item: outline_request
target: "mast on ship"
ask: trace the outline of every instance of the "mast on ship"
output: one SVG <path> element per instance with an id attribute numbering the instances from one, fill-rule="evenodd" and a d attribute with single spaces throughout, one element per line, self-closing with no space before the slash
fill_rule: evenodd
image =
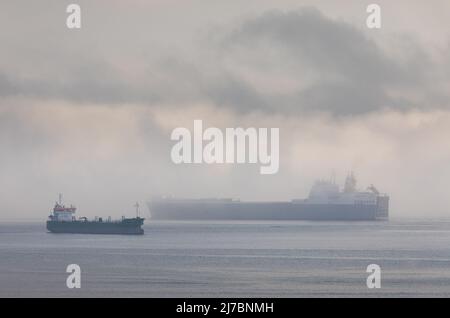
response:
<path id="1" fill-rule="evenodd" d="M 139 218 L 140 217 L 139 208 L 139 204 L 137 201 L 136 204 L 134 206 L 136 209 L 136 218 Z"/>

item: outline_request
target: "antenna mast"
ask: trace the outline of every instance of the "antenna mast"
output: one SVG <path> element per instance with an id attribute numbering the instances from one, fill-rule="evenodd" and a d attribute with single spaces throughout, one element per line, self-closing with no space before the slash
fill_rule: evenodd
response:
<path id="1" fill-rule="evenodd" d="M 136 209 L 136 217 L 139 218 L 139 204 L 137 201 L 136 204 L 134 206 Z"/>

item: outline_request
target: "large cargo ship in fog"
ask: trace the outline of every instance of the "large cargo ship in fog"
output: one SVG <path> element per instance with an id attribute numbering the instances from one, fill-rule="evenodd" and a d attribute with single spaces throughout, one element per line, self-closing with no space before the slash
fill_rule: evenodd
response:
<path id="1" fill-rule="evenodd" d="M 184 199 L 168 197 L 153 198 L 148 204 L 151 218 L 155 220 L 325 220 L 348 221 L 379 220 L 387 220 L 389 215 L 389 196 L 381 193 L 372 185 L 368 187 L 366 191 L 356 191 L 356 180 L 353 174 L 349 174 L 346 179 L 342 192 L 334 181 L 317 181 L 313 186 L 307 198 L 289 201 L 259 202 L 243 201 L 232 199 Z"/>
<path id="2" fill-rule="evenodd" d="M 136 204 L 136 218 L 127 218 L 123 217 L 119 220 L 112 220 L 109 218 L 105 220 L 101 217 L 94 220 L 88 220 L 85 216 L 78 219 L 75 216 L 76 208 L 72 205 L 68 207 L 62 204 L 60 195 L 59 202 L 55 203 L 53 210 L 53 212 L 46 223 L 48 232 L 57 233 L 88 234 L 119 234 L 140 235 L 144 234 L 144 230 L 141 228 L 144 222 L 144 218 L 139 217 L 138 204 Z"/>

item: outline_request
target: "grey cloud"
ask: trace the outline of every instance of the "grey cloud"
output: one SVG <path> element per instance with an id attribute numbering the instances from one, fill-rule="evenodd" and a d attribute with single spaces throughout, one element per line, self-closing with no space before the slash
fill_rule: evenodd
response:
<path id="1" fill-rule="evenodd" d="M 61 71 L 61 73 L 43 77 L 38 76 L 23 78 L 4 73 L 0 75 L 0 95 L 4 97 L 21 96 L 43 99 L 60 99 L 78 102 L 111 103 L 119 103 L 134 102 L 144 100 L 150 101 L 157 99 L 157 94 L 153 93 L 142 88 L 139 82 L 131 82 L 122 79 L 120 72 L 115 72 L 113 67 L 104 68 L 99 66 L 91 61 L 84 65 L 77 65 L 78 70 L 74 71 Z"/>
<path id="2" fill-rule="evenodd" d="M 7 75 L 0 72 L 0 95 L 3 96 L 17 95 L 19 92 L 19 90 L 17 86 L 18 85 L 13 84 Z"/>
<path id="3" fill-rule="evenodd" d="M 316 9 L 307 8 L 302 10 L 287 12 L 273 11 L 246 22 L 239 28 L 226 37 L 221 46 L 232 54 L 236 48 L 245 48 L 249 54 L 264 54 L 264 49 L 277 48 L 288 56 L 293 62 L 298 61 L 298 68 L 293 69 L 292 73 L 298 72 L 298 77 L 302 77 L 301 65 L 306 65 L 315 71 L 319 80 L 291 95 L 277 96 L 278 102 L 269 96 L 264 96 L 277 111 L 301 112 L 306 111 L 327 111 L 337 114 L 353 114 L 364 113 L 388 107 L 396 108 L 404 103 L 408 103 L 412 106 L 417 106 L 414 101 L 406 101 L 389 97 L 386 89 L 420 88 L 427 79 L 426 66 L 430 66 L 426 55 L 417 47 L 419 59 L 398 61 L 384 53 L 375 43 L 364 36 L 362 32 L 345 22 L 328 19 Z M 280 59 L 272 63 L 287 63 L 286 59 L 280 53 Z"/>
<path id="4" fill-rule="evenodd" d="M 433 71 L 433 66 L 420 46 L 413 47 L 417 52 L 412 59 L 399 61 L 389 56 L 359 30 L 346 22 L 329 19 L 316 9 L 306 8 L 288 12 L 272 11 L 243 22 L 240 26 L 231 25 L 218 46 L 210 39 L 190 53 L 171 51 L 168 56 L 161 56 L 139 61 L 145 68 L 139 76 L 134 77 L 123 73 L 120 67 L 124 61 L 106 62 L 110 46 L 70 58 L 70 49 L 63 46 L 58 49 L 59 56 L 50 70 L 44 72 L 34 71 L 31 76 L 22 76 L 13 69 L 0 71 L 0 96 L 24 96 L 42 99 L 63 99 L 78 103 L 89 102 L 106 104 L 141 103 L 150 105 L 164 103 L 182 107 L 187 103 L 207 101 L 219 107 L 231 108 L 241 112 L 261 111 L 286 113 L 329 112 L 338 115 L 358 114 L 376 111 L 382 108 L 404 109 L 420 106 L 420 100 L 393 98 L 388 91 L 397 90 L 428 90 L 428 73 Z M 257 59 L 266 55 L 264 49 L 276 50 L 278 55 L 269 58 L 269 63 L 276 66 L 292 65 L 292 69 L 282 69 L 287 78 L 301 78 L 306 76 L 301 69 L 305 65 L 315 74 L 314 81 L 306 87 L 302 87 L 293 92 L 271 93 L 244 78 L 237 69 L 249 68 L 236 55 L 236 49 L 243 49 L 248 60 Z M 445 101 L 447 92 L 430 91 L 426 97 L 430 100 Z M 234 70 L 227 69 L 225 59 L 235 65 Z M 260 65 L 259 70 L 264 74 L 266 65 Z M 203 60 L 203 54 L 209 57 Z"/>
<path id="5" fill-rule="evenodd" d="M 255 41 L 262 41 L 267 45 L 279 47 L 286 50 L 298 59 L 304 60 L 312 65 L 324 74 L 331 73 L 337 73 L 352 79 L 363 79 L 367 82 L 378 82 L 386 80 L 391 81 L 397 76 L 400 70 L 395 64 L 384 56 L 373 42 L 365 38 L 362 33 L 347 23 L 334 21 L 327 18 L 315 9 L 307 8 L 300 11 L 289 12 L 285 13 L 277 11 L 269 12 L 253 20 L 244 23 L 242 27 L 230 35 L 227 40 L 229 45 L 253 45 Z"/>
<path id="6" fill-rule="evenodd" d="M 228 107 L 240 112 L 257 109 L 265 111 L 270 111 L 271 109 L 266 99 L 255 91 L 253 87 L 241 79 L 230 74 L 226 74 L 221 76 L 214 81 L 210 82 L 205 81 L 204 94 L 215 104 L 220 107 Z"/>
<path id="7" fill-rule="evenodd" d="M 98 54 L 94 53 L 92 57 L 87 57 L 74 61 L 69 61 L 64 65 L 55 64 L 53 69 L 48 72 L 31 76 L 21 76 L 0 70 L 0 97 L 7 97 L 19 96 L 40 99 L 59 99 L 77 103 L 97 103 L 113 106 L 117 104 L 132 103 L 141 103 L 150 105 L 158 103 L 172 103 L 180 105 L 184 102 L 197 101 L 201 99 L 210 99 L 209 93 L 214 96 L 214 88 L 206 89 L 209 80 L 198 71 L 196 66 L 178 57 L 164 57 L 154 61 L 146 61 L 141 76 L 131 76 L 120 71 L 115 64 L 103 62 Z M 222 86 L 227 84 L 215 83 Z"/>

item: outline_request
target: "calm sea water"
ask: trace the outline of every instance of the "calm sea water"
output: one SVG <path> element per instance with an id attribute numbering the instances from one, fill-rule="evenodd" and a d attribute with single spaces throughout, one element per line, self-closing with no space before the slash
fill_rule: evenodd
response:
<path id="1" fill-rule="evenodd" d="M 211 223 L 180 223 L 162 222 L 145 224 L 145 236 L 79 235 L 46 233 L 44 223 L 0 223 L 0 297 L 28 296 L 33 297 L 333 297 L 343 296 L 386 297 L 450 296 L 450 220 L 445 220 L 372 222 L 371 223 L 305 222 Z M 366 286 L 366 266 L 372 263 L 380 265 L 382 269 L 381 289 L 369 290 Z M 81 289 L 69 290 L 66 286 L 66 266 L 73 263 L 81 265 Z"/>

